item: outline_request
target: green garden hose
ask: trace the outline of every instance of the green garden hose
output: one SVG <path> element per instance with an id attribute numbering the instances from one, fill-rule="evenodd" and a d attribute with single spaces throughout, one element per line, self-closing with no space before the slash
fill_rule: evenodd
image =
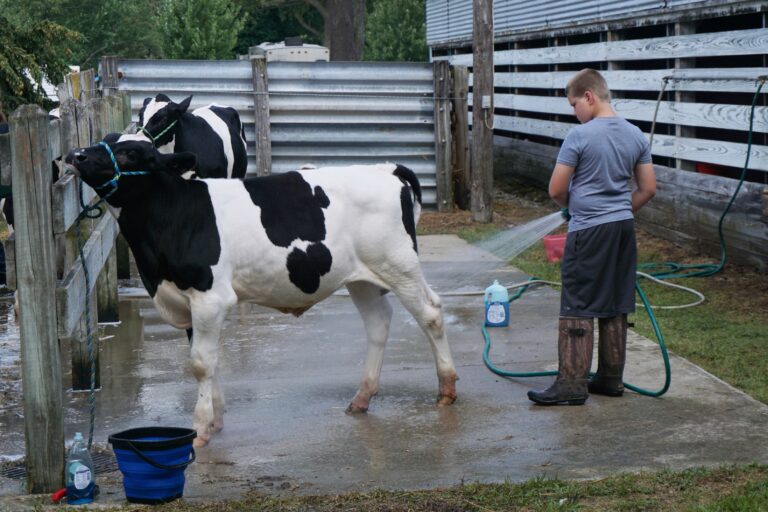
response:
<path id="1" fill-rule="evenodd" d="M 648 274 L 657 280 L 691 277 L 702 277 L 711 276 L 719 272 L 724 268 L 727 257 L 726 246 L 723 231 L 723 222 L 732 205 L 745 179 L 750 157 L 752 143 L 754 116 L 755 107 L 762 88 L 768 77 L 762 76 L 757 79 L 759 83 L 753 98 L 750 112 L 748 138 L 745 162 L 741 172 L 739 181 L 726 207 L 719 218 L 718 231 L 721 250 L 721 258 L 719 264 L 694 264 L 686 265 L 673 262 L 653 263 L 646 263 L 638 265 L 638 269 L 660 269 L 655 271 L 649 271 Z M 671 380 L 671 371 L 668 354 L 659 325 L 645 294 L 639 283 L 639 279 L 645 276 L 643 272 L 638 272 L 635 288 L 645 308 L 651 323 L 661 351 L 665 369 L 665 383 L 659 391 L 650 391 L 625 382 L 624 387 L 646 396 L 659 397 L 666 393 L 670 386 Z M 483 361 L 490 371 L 502 377 L 520 378 L 558 375 L 558 371 L 522 372 L 512 372 L 501 370 L 493 365 L 489 356 L 491 345 L 491 339 L 483 321 L 482 330 L 485 342 L 483 354 Z M 527 290 L 532 283 L 521 287 L 514 296 L 510 297 L 510 303 L 517 299 Z M 539 281 L 533 276 L 529 281 Z M 656 113 L 653 123 L 655 127 Z"/>

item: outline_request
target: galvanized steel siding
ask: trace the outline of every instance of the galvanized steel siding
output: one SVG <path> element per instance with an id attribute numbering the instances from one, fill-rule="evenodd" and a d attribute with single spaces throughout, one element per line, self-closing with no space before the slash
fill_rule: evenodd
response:
<path id="1" fill-rule="evenodd" d="M 433 77 L 431 64 L 420 63 L 321 62 L 305 63 L 271 62 L 267 67 L 268 78 L 272 148 L 272 172 L 281 173 L 309 164 L 319 166 L 361 163 L 397 162 L 414 170 L 422 183 L 424 204 L 428 206 L 436 206 Z M 117 65 L 123 73 L 119 88 L 131 94 L 133 115 L 136 121 L 144 98 L 163 92 L 176 101 L 193 94 L 191 109 L 217 102 L 237 108 L 245 127 L 249 156 L 248 173 L 255 173 L 253 95 L 251 63 L 247 60 L 222 61 L 122 60 Z"/>
<path id="2" fill-rule="evenodd" d="M 193 94 L 190 110 L 214 103 L 230 106 L 237 110 L 244 125 L 248 151 L 248 173 L 255 172 L 254 138 L 253 91 L 251 65 L 250 61 L 237 60 L 225 61 L 175 60 L 120 60 L 117 67 L 123 74 L 118 88 L 131 94 L 132 119 L 138 122 L 138 113 L 146 97 L 153 97 L 159 93 L 164 93 L 177 102 Z"/>
<path id="3" fill-rule="evenodd" d="M 433 83 L 432 66 L 427 64 L 322 62 L 314 63 L 275 62 L 268 65 L 273 172 L 285 172 L 307 163 L 319 166 L 359 163 L 397 162 L 410 168 L 418 175 L 424 189 L 424 202 L 432 205 L 436 204 Z"/>
<path id="4" fill-rule="evenodd" d="M 524 30 L 528 31 L 608 18 L 627 17 L 642 11 L 656 10 L 684 4 L 700 2 L 703 0 L 511 0 L 494 0 L 494 30 L 496 34 L 517 30 Z M 461 40 L 470 40 L 472 36 L 472 0 L 427 0 L 426 5 L 427 35 L 427 44 L 432 45 Z"/>

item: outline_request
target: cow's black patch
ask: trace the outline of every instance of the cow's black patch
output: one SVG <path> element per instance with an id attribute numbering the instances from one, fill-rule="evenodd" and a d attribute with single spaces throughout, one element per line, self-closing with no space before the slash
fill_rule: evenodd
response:
<path id="1" fill-rule="evenodd" d="M 288 256 L 286 263 L 290 281 L 305 293 L 310 294 L 316 292 L 320 284 L 320 277 L 325 274 L 330 270 L 332 259 L 330 251 L 321 243 L 316 243 L 307 247 L 307 253 L 295 247 Z"/>
<path id="2" fill-rule="evenodd" d="M 296 240 L 312 242 L 307 248 L 306 252 L 296 248 L 291 251 L 286 260 L 290 281 L 305 293 L 312 294 L 319 288 L 320 278 L 330 270 L 332 263 L 331 252 L 321 243 L 326 237 L 324 209 L 330 205 L 330 200 L 321 187 L 317 186 L 313 189 L 298 172 L 289 172 L 283 174 L 267 176 L 245 181 L 245 186 L 251 196 L 252 200 L 261 210 L 261 222 L 269 239 L 274 245 L 287 248 Z"/>
<path id="3" fill-rule="evenodd" d="M 411 238 L 414 251 L 418 252 L 416 236 L 416 228 L 414 216 L 414 205 L 412 195 L 416 196 L 417 201 L 421 204 L 421 188 L 418 179 L 413 171 L 398 164 L 392 174 L 397 176 L 404 184 L 400 194 L 402 217 L 402 221 L 405 229 Z"/>
<path id="4" fill-rule="evenodd" d="M 288 247 L 294 240 L 302 240 L 312 242 L 319 242 L 325 239 L 326 232 L 323 208 L 329 207 L 330 201 L 320 187 L 315 187 L 314 191 L 298 172 L 293 171 L 281 174 L 262 177 L 245 181 L 245 186 L 253 201 L 261 210 L 261 221 L 269 239 L 275 246 Z"/>
<path id="5" fill-rule="evenodd" d="M 402 219 L 403 224 L 406 231 L 412 239 L 412 246 L 415 252 L 418 252 L 416 236 L 416 229 L 413 211 L 413 203 L 410 188 L 407 186 L 403 186 L 401 190 L 400 199 L 401 203 Z"/>
<path id="6" fill-rule="evenodd" d="M 221 244 L 212 203 L 206 186 L 203 182 L 182 180 L 158 173 L 152 176 L 151 184 L 142 187 L 140 200 L 135 196 L 128 206 L 124 207 L 118 220 L 121 231 L 131 248 L 143 282 L 150 296 L 154 297 L 161 281 L 166 280 L 172 282 L 181 290 L 192 288 L 201 291 L 210 290 L 213 282 L 212 266 L 218 262 L 221 254 Z M 117 190 L 119 194 L 125 190 Z"/>

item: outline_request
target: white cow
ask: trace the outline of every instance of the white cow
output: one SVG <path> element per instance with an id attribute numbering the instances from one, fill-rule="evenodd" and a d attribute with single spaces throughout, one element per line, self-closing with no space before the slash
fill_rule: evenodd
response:
<path id="1" fill-rule="evenodd" d="M 133 253 L 144 283 L 164 319 L 178 328 L 191 330 L 191 358 L 199 389 L 194 418 L 198 446 L 204 445 L 223 425 L 224 400 L 217 376 L 220 331 L 228 309 L 239 301 L 248 301 L 298 315 L 345 285 L 361 315 L 367 332 L 368 350 L 362 381 L 349 406 L 348 412 L 365 412 L 379 387 L 379 377 L 392 314 L 386 291 L 392 291 L 416 320 L 428 338 L 436 361 L 439 388 L 438 403 L 445 406 L 455 401 L 457 376 L 445 334 L 440 298 L 427 286 L 418 260 L 415 227 L 420 212 L 421 190 L 416 176 L 409 169 L 393 164 L 310 169 L 244 180 L 184 180 L 178 176 L 194 166 L 194 156 L 188 153 L 160 154 L 149 142 L 127 141 L 72 150 L 66 162 L 107 201 Z"/>

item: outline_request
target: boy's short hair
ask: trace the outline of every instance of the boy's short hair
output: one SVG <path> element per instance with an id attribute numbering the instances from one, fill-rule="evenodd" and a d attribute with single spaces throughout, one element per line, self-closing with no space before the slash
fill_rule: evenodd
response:
<path id="1" fill-rule="evenodd" d="M 589 68 L 585 68 L 575 74 L 569 81 L 565 89 L 566 96 L 578 97 L 582 97 L 587 90 L 591 91 L 599 98 L 603 101 L 611 101 L 611 94 L 606 81 L 602 75 L 597 70 Z"/>

